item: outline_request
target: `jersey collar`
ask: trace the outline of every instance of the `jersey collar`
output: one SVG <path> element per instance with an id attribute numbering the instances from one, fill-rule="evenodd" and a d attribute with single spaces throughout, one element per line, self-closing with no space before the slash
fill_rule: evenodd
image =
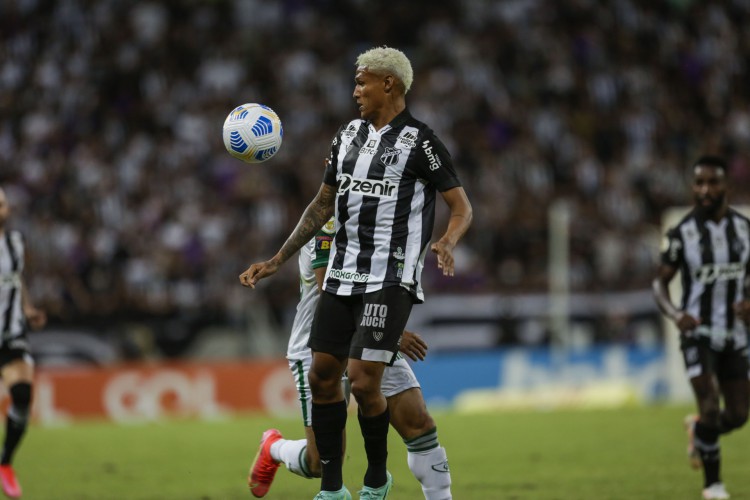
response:
<path id="1" fill-rule="evenodd" d="M 396 129 L 404 125 L 412 116 L 407 108 L 406 108 L 395 117 L 385 126 L 381 130 L 377 131 L 380 134 L 392 129 Z M 369 130 L 375 131 L 371 121 L 368 120 L 367 123 Z"/>

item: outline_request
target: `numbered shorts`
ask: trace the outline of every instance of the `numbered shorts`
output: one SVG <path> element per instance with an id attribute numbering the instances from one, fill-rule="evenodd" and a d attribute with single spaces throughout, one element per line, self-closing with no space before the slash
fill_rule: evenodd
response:
<path id="1" fill-rule="evenodd" d="M 346 357 L 368 361 L 392 363 L 397 353 L 399 340 L 409 317 L 413 303 L 413 298 L 410 292 L 401 286 L 391 286 L 372 293 L 348 296 L 338 296 L 328 292 L 322 292 L 313 322 L 308 346 L 315 351 L 327 353 L 342 358 Z"/>
<path id="2" fill-rule="evenodd" d="M 719 351 L 710 348 L 710 339 L 706 337 L 691 337 L 683 335 L 681 339 L 681 348 L 688 378 L 693 378 L 705 374 L 715 374 L 718 380 L 737 380 L 749 377 L 748 347 L 736 349 L 730 344 L 723 350 Z"/>
<path id="3" fill-rule="evenodd" d="M 31 365 L 34 364 L 30 349 L 30 345 L 28 339 L 25 334 L 6 340 L 0 344 L 0 368 L 1 368 L 14 361 L 20 359 Z"/>
<path id="4" fill-rule="evenodd" d="M 399 356 L 393 365 L 385 368 L 381 384 L 381 391 L 386 398 L 393 396 L 412 388 L 419 388 L 420 384 L 406 359 Z M 311 427 L 311 411 L 312 399 L 308 377 L 313 356 L 309 355 L 299 359 L 289 359 L 289 366 L 293 376 L 297 392 L 304 425 L 307 427 Z"/>

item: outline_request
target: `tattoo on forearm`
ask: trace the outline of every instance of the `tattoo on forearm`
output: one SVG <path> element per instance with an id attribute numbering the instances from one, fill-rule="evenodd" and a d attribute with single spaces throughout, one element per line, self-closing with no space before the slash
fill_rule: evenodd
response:
<path id="1" fill-rule="evenodd" d="M 284 244 L 278 254 L 281 259 L 281 262 L 285 262 L 316 234 L 328 220 L 333 213 L 334 208 L 335 192 L 333 189 L 321 189 L 321 191 L 305 210 L 299 222 L 290 236 Z"/>

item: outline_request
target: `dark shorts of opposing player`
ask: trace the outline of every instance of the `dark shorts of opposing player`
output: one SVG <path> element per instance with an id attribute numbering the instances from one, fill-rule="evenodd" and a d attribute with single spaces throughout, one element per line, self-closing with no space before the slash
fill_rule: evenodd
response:
<path id="1" fill-rule="evenodd" d="M 408 320 L 413 304 L 413 298 L 409 291 L 400 286 L 392 286 L 371 293 L 348 296 L 340 296 L 326 292 L 322 292 L 313 322 L 308 346 L 314 351 L 323 352 L 342 358 L 346 357 L 368 361 L 390 363 L 395 360 L 401 335 Z"/>
<path id="2" fill-rule="evenodd" d="M 29 341 L 25 334 L 24 334 L 0 343 L 0 369 L 12 362 L 20 359 L 25 361 L 30 364 L 33 364 L 33 359 L 31 355 Z"/>
<path id="3" fill-rule="evenodd" d="M 748 378 L 750 367 L 747 348 L 736 349 L 730 341 L 722 351 L 713 350 L 710 346 L 710 339 L 704 336 L 694 337 L 682 335 L 681 340 L 681 348 L 688 378 L 693 378 L 705 374 L 715 374 L 718 380 L 739 380 Z"/>

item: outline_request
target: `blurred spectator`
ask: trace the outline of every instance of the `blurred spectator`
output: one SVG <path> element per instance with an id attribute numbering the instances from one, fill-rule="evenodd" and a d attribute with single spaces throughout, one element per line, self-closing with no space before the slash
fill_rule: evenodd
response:
<path id="1" fill-rule="evenodd" d="M 656 252 L 653 244 L 664 208 L 686 204 L 685 167 L 703 151 L 729 157 L 737 204 L 750 202 L 750 21 L 749 1 L 545 0 L 402 2 L 386 13 L 378 3 L 358 0 L 173 2 L 12 0 L 0 4 L 0 178 L 18 214 L 15 225 L 37 243 L 30 258 L 30 288 L 54 321 L 107 328 L 124 320 L 155 321 L 164 332 L 179 320 L 178 335 L 163 334 L 163 351 L 178 354 L 196 328 L 207 321 L 236 322 L 239 272 L 250 262 L 276 249 L 322 181 L 322 162 L 337 124 L 356 115 L 352 102 L 339 99 L 352 88 L 352 61 L 361 50 L 376 44 L 394 45 L 408 53 L 419 75 L 410 100 L 414 116 L 431 123 L 452 152 L 477 216 L 457 256 L 461 279 L 451 286 L 469 292 L 543 291 L 547 285 L 547 211 L 554 199 L 567 198 L 573 208 L 571 278 L 576 291 L 647 289 Z M 284 146 L 271 163 L 252 166 L 239 163 L 224 152 L 220 128 L 227 113 L 242 102 L 262 102 L 274 108 L 285 124 Z M 276 321 L 285 322 L 295 302 L 294 274 L 263 289 Z M 425 273 L 427 291 L 442 289 L 439 273 Z"/>

